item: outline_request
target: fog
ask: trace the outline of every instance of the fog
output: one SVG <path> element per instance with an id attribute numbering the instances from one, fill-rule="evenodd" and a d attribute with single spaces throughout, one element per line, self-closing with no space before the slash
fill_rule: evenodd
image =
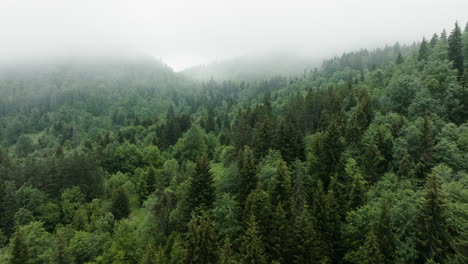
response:
<path id="1" fill-rule="evenodd" d="M 196 65 L 249 54 L 264 54 L 270 52 L 292 52 L 314 57 L 327 57 L 354 49 L 379 47 L 397 42 L 410 44 L 445 28 L 450 32 L 456 19 L 464 26 L 467 20 L 468 0 L 447 0 L 441 1 L 419 0 L 415 1 L 401 0 L 368 0 L 278 1 L 266 0 L 254 1 L 250 0 L 222 1 L 218 0 L 178 1 L 155 1 L 85 0 L 75 1 L 53 0 L 30 1 L 22 0 L 0 0 L 0 60 L 9 62 L 19 59 L 27 60 L 32 58 L 71 55 L 88 56 L 127 52 L 145 53 L 160 59 L 176 70 Z"/>

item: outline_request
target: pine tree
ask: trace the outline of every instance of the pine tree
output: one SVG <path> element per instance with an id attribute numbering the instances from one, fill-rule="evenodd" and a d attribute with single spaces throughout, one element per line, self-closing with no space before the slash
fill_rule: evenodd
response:
<path id="1" fill-rule="evenodd" d="M 234 253 L 234 252 L 232 248 L 232 245 L 229 238 L 227 236 L 224 241 L 220 256 L 219 263 L 220 264 L 235 264 L 238 262 L 235 260 Z"/>
<path id="2" fill-rule="evenodd" d="M 30 263 L 29 251 L 26 245 L 25 238 L 23 232 L 19 228 L 14 234 L 10 244 L 11 251 L 11 255 L 10 264 L 25 264 Z"/>
<path id="3" fill-rule="evenodd" d="M 55 262 L 57 264 L 67 264 L 71 263 L 71 257 L 67 249 L 67 246 L 65 242 L 63 237 L 60 235 L 59 235 L 56 240 Z"/>
<path id="4" fill-rule="evenodd" d="M 185 244 L 186 252 L 185 259 L 184 263 L 189 264 L 212 264 L 216 263 L 217 259 L 217 249 L 216 236 L 213 224 L 210 218 L 206 213 L 201 216 L 194 215 L 193 213 L 192 218 L 188 224 L 188 231 L 186 235 Z"/>
<path id="5" fill-rule="evenodd" d="M 292 232 L 292 241 L 294 241 L 294 245 L 292 248 L 292 263 L 299 264 L 303 264 L 316 263 L 319 257 L 318 253 L 318 249 L 317 236 L 314 226 L 316 221 L 310 213 L 309 209 L 306 205 L 303 211 L 295 218 L 294 222 L 294 226 Z"/>
<path id="6" fill-rule="evenodd" d="M 428 57 L 428 52 L 427 42 L 425 38 L 423 38 L 422 42 L 421 42 L 418 55 L 418 59 L 419 61 L 426 60 Z"/>
<path id="7" fill-rule="evenodd" d="M 128 195 L 123 187 L 118 187 L 115 191 L 112 198 L 111 211 L 111 212 L 116 220 L 117 220 L 128 217 L 130 213 L 130 208 Z"/>
<path id="8" fill-rule="evenodd" d="M 404 61 L 404 59 L 401 53 L 402 52 L 399 52 L 397 58 L 395 62 L 397 63 L 395 64 L 402 64 Z"/>
<path id="9" fill-rule="evenodd" d="M 347 162 L 345 168 L 346 173 L 350 179 L 351 185 L 349 189 L 349 193 L 347 207 L 351 209 L 354 209 L 362 205 L 364 200 L 364 196 L 367 188 L 366 187 L 367 182 L 365 180 L 361 172 L 361 170 L 358 166 L 357 163 L 354 159 L 350 158 Z"/>
<path id="10" fill-rule="evenodd" d="M 4 233 L 4 234 L 8 236 L 12 234 L 14 226 L 14 217 L 16 209 L 15 190 L 14 184 L 12 182 L 4 181 L 0 181 L 0 228 Z"/>
<path id="11" fill-rule="evenodd" d="M 375 223 L 374 230 L 375 235 L 379 240 L 379 249 L 384 259 L 384 263 L 389 264 L 394 263 L 393 256 L 394 258 L 394 253 L 396 240 L 395 235 L 393 231 L 393 227 L 391 217 L 391 208 L 389 202 L 383 199 L 380 205 L 380 212 L 377 219 Z"/>
<path id="12" fill-rule="evenodd" d="M 448 58 L 453 64 L 454 68 L 458 70 L 459 79 L 460 79 L 464 71 L 464 61 L 462 51 L 463 46 L 462 41 L 462 37 L 461 30 L 457 22 L 454 29 L 451 33 L 448 39 Z"/>
<path id="13" fill-rule="evenodd" d="M 435 33 L 432 37 L 430 41 L 430 45 L 433 49 L 434 48 L 436 44 L 437 44 L 439 40 L 439 36 Z"/>
<path id="14" fill-rule="evenodd" d="M 256 188 L 258 179 L 257 176 L 257 170 L 254 158 L 253 153 L 249 147 L 245 147 L 240 160 L 239 169 L 239 203 L 241 208 L 244 208 L 245 202 L 249 194 Z"/>
<path id="15" fill-rule="evenodd" d="M 259 232 L 257 223 L 254 215 L 251 215 L 248 222 L 247 227 L 242 239 L 240 251 L 241 263 L 246 264 L 266 264 L 267 262 L 266 257 L 264 251 L 264 247 L 261 236 Z"/>
<path id="16" fill-rule="evenodd" d="M 425 263 L 430 259 L 439 263 L 444 263 L 445 257 L 449 249 L 449 241 L 447 225 L 447 218 L 445 210 L 445 202 L 436 174 L 432 172 L 428 177 L 424 190 L 424 197 L 419 207 L 417 214 L 417 222 L 416 226 L 417 234 L 417 244 L 418 256 L 417 263 Z"/>
<path id="17" fill-rule="evenodd" d="M 201 209 L 207 209 L 212 208 L 215 198 L 215 193 L 213 183 L 213 177 L 210 171 L 210 166 L 208 158 L 205 153 L 197 160 L 195 171 L 190 180 L 188 199 L 189 207 L 191 211 Z"/>
<path id="18" fill-rule="evenodd" d="M 384 256 L 381 254 L 380 249 L 380 245 L 378 237 L 371 231 L 367 236 L 366 241 L 364 245 L 360 251 L 360 255 L 361 261 L 360 263 L 365 264 L 384 264 Z"/>
<path id="19" fill-rule="evenodd" d="M 282 156 L 285 161 L 289 164 L 293 162 L 297 159 L 304 160 L 304 148 L 303 143 L 302 134 L 298 126 L 294 113 L 290 110 L 283 120 L 280 123 L 277 130 L 276 137 L 276 148 L 280 151 Z"/>
<path id="20" fill-rule="evenodd" d="M 434 142 L 432 128 L 432 123 L 430 120 L 428 115 L 426 114 L 423 119 L 422 123 L 419 130 L 419 142 L 418 147 L 419 161 L 417 166 L 418 170 L 418 174 L 419 178 L 423 179 L 430 171 L 433 165 L 433 152 Z"/>
<path id="21" fill-rule="evenodd" d="M 290 173 L 288 168 L 285 162 L 281 160 L 279 160 L 276 165 L 276 171 L 275 175 L 271 181 L 271 187 L 270 194 L 272 207 L 275 208 L 281 203 L 284 205 L 284 208 L 290 208 L 291 190 L 291 182 Z"/>

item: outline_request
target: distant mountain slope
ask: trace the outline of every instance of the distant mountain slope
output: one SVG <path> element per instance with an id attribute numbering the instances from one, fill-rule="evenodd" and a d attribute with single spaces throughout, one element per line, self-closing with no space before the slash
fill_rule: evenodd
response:
<path id="1" fill-rule="evenodd" d="M 302 75 L 305 70 L 309 71 L 321 65 L 321 59 L 304 56 L 295 55 L 283 53 L 278 53 L 274 54 L 266 54 L 259 56 L 244 56 L 232 59 L 212 63 L 205 65 L 197 66 L 189 68 L 181 72 L 184 75 L 197 80 L 206 80 L 210 79 L 219 80 L 259 80 L 268 79 L 277 75 L 287 76 L 294 75 Z"/>

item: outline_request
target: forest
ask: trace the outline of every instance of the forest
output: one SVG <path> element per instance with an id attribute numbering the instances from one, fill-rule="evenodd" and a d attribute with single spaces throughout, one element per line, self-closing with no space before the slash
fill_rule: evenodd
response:
<path id="1" fill-rule="evenodd" d="M 289 263 L 300 264 L 357 263 L 361 264 L 422 263 L 468 263 L 468 26 L 455 23 L 454 27 L 411 45 L 395 44 L 372 50 L 362 49 L 325 60 L 321 66 L 296 75 L 278 75 L 261 79 L 195 80 L 188 74 L 177 73 L 158 61 L 148 57 L 59 60 L 33 64 L 0 66 L 0 263 L 11 264 L 164 264 L 244 264 Z"/>

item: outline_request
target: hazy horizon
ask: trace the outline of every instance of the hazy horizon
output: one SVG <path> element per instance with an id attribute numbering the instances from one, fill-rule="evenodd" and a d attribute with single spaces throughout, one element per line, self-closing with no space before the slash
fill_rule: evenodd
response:
<path id="1" fill-rule="evenodd" d="M 228 3 L 219 1 L 199 1 L 195 3 L 148 1 L 142 1 L 137 4 L 133 1 L 92 1 L 88 0 L 71 3 L 67 1 L 50 0 L 33 2 L 5 0 L 0 5 L 0 33 L 2 37 L 0 57 L 3 61 L 20 57 L 29 59 L 35 56 L 49 56 L 66 54 L 77 55 L 90 52 L 101 54 L 126 51 L 145 53 L 161 60 L 176 71 L 203 64 L 250 55 L 277 53 L 285 53 L 320 58 L 325 58 L 361 48 L 373 49 L 396 43 L 409 44 L 425 37 L 430 38 L 433 33 L 442 31 L 441 24 L 449 33 L 456 20 L 464 27 L 468 1 L 405 1 L 399 0 L 390 2 L 378 1 L 290 1 L 286 2 L 256 1 L 237 1 Z"/>

